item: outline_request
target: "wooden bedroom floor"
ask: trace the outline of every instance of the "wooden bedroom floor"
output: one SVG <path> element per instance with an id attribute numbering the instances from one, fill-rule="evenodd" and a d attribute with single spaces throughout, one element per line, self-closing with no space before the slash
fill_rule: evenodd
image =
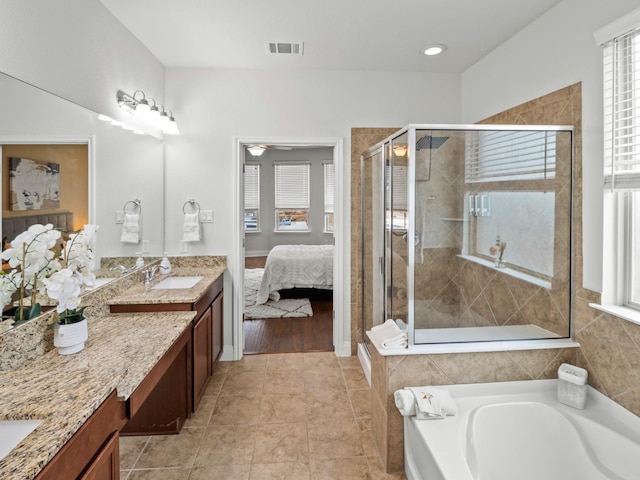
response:
<path id="1" fill-rule="evenodd" d="M 281 292 L 282 298 L 309 298 L 313 312 L 313 316 L 304 318 L 281 318 L 250 320 L 245 320 L 243 324 L 245 345 L 244 350 L 245 355 L 272 353 L 291 353 L 333 351 L 333 321 L 332 314 L 333 308 L 332 293 L 313 290 L 297 289 Z M 266 257 L 247 257 L 245 261 L 245 268 L 263 268 Z"/>

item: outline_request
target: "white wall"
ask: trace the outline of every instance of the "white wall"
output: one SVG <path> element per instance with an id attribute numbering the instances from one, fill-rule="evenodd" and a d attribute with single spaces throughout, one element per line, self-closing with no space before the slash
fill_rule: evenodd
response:
<path id="1" fill-rule="evenodd" d="M 97 0 L 1 0 L 0 5 L 0 71 L 74 102 L 94 111 L 114 117 L 125 118 L 115 102 L 118 88 L 130 94 L 139 89 L 162 102 L 164 94 L 164 66 Z"/>
<path id="2" fill-rule="evenodd" d="M 595 44 L 593 33 L 599 28 L 638 7 L 638 0 L 565 0 L 463 73 L 461 81 L 462 119 L 463 123 L 472 123 L 514 106 L 575 83 L 582 82 L 583 107 L 582 133 L 583 161 L 583 233 L 584 287 L 597 291 L 601 291 L 602 273 L 602 153 L 603 149 L 602 92 L 602 49 Z"/>
<path id="3" fill-rule="evenodd" d="M 182 222 L 181 206 L 187 198 L 193 197 L 200 202 L 202 209 L 214 209 L 214 224 L 203 225 L 205 243 L 192 245 L 192 254 L 231 254 L 232 239 L 227 230 L 232 221 L 231 200 L 233 192 L 233 137 L 341 137 L 345 139 L 344 158 L 350 159 L 350 128 L 355 127 L 377 127 L 400 126 L 413 122 L 419 123 L 438 122 L 446 123 L 459 121 L 459 81 L 457 75 L 434 75 L 411 73 L 310 71 L 300 72 L 229 70 L 167 69 L 167 97 L 177 108 L 174 112 L 180 119 L 181 136 L 166 139 L 167 205 L 167 249 L 175 253 L 179 251 L 180 229 Z M 350 176 L 348 162 L 343 175 Z"/>

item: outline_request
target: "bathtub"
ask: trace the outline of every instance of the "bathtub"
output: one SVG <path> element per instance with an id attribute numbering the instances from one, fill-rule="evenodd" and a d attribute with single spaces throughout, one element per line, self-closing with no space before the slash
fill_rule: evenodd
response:
<path id="1" fill-rule="evenodd" d="M 404 417 L 405 471 L 409 480 L 594 480 L 599 479 L 640 480 L 640 418 L 589 386 L 585 410 L 578 410 L 558 402 L 556 396 L 556 379 L 447 386 L 457 406 L 457 415 L 435 420 L 417 420 L 413 417 Z"/>

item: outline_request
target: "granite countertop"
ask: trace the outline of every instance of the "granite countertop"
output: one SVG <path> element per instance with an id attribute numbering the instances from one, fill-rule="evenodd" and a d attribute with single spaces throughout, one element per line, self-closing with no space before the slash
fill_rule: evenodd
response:
<path id="1" fill-rule="evenodd" d="M 0 477 L 4 480 L 21 480 L 34 478 L 103 402 L 115 388 L 119 399 L 126 400 L 180 335 L 191 325 L 195 312 L 119 314 L 89 320 L 89 338 L 83 351 L 69 356 L 58 355 L 57 350 L 51 351 L 34 361 L 17 369 L 0 373 L 0 420 L 40 419 L 44 421 L 0 462 Z"/>
<path id="2" fill-rule="evenodd" d="M 185 267 L 173 267 L 170 274 L 165 275 L 157 274 L 154 280 L 147 286 L 141 283 L 135 285 L 121 294 L 113 298 L 109 299 L 108 304 L 113 305 L 152 304 L 194 303 L 204 294 L 208 287 L 220 277 L 224 273 L 226 266 L 217 266 L 197 267 L 193 266 Z M 173 276 L 203 276 L 203 279 L 190 288 L 184 289 L 153 289 L 152 287 L 166 278 Z"/>

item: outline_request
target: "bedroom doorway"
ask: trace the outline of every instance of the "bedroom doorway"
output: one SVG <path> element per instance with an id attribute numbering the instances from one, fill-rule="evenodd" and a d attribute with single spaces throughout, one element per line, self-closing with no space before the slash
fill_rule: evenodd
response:
<path id="1" fill-rule="evenodd" d="M 234 358 L 250 354 L 325 351 L 335 351 L 339 356 L 344 343 L 342 321 L 337 319 L 337 311 L 342 302 L 342 295 L 336 286 L 342 284 L 342 272 L 335 267 L 342 264 L 341 218 L 340 214 L 342 179 L 338 172 L 342 170 L 342 139 L 324 139 L 294 140 L 236 139 L 236 157 L 239 164 L 237 184 L 238 216 L 238 250 L 237 273 L 234 277 Z M 258 285 L 271 247 L 283 244 L 335 245 L 332 265 L 334 290 L 300 288 L 281 290 L 281 300 L 270 305 L 265 309 L 244 306 L 254 304 L 251 298 L 244 299 Z M 243 165 L 259 165 L 260 174 L 273 184 L 274 165 L 280 163 L 302 163 L 316 169 L 310 176 L 310 194 L 312 203 L 306 212 L 296 210 L 283 212 L 276 209 L 273 185 L 260 188 L 259 209 L 251 210 L 255 205 L 245 205 L 245 177 Z M 328 222 L 326 207 L 326 178 L 321 172 L 331 163 L 334 182 L 332 187 L 335 192 L 333 210 Z M 247 148 L 252 145 L 268 146 L 259 157 L 251 155 Z M 256 240 L 261 236 L 256 231 L 263 232 L 262 243 Z"/>

